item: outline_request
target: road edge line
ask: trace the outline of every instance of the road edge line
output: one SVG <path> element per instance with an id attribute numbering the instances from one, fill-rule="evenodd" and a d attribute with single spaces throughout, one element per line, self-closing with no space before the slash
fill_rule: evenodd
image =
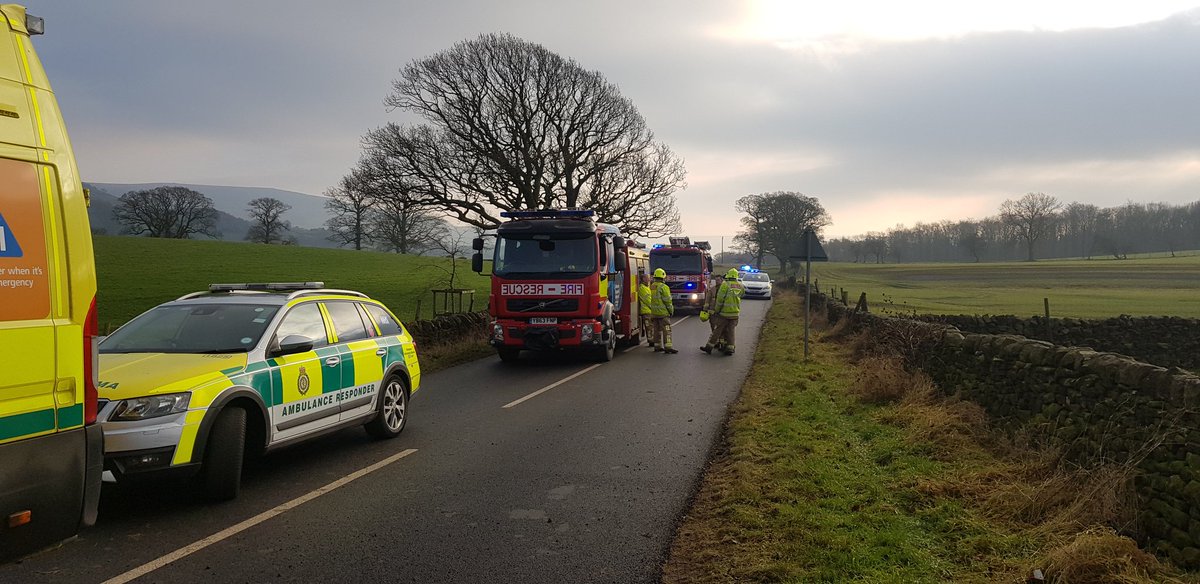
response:
<path id="1" fill-rule="evenodd" d="M 407 449 L 317 489 L 286 502 L 209 536 L 126 572 L 105 580 L 102 584 L 124 584 L 163 567 L 266 521 L 377 470 L 411 454 L 417 452 L 417 449 Z"/>

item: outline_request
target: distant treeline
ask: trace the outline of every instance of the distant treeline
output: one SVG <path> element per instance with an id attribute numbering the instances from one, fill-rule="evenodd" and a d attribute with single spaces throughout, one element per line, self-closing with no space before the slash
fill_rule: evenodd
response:
<path id="1" fill-rule="evenodd" d="M 1075 202 L 1062 207 L 1055 202 L 1041 217 L 1043 234 L 1035 238 L 1030 249 L 1030 216 L 1011 212 L 1008 201 L 1000 214 L 979 220 L 944 221 L 935 223 L 918 223 L 911 227 L 901 225 L 884 232 L 872 232 L 856 237 L 831 239 L 824 245 L 831 261 L 890 263 L 958 261 L 1009 261 L 1039 258 L 1103 257 L 1124 258 L 1131 254 L 1146 253 L 1169 253 L 1173 256 L 1177 251 L 1200 249 L 1200 201 L 1178 206 L 1164 203 L 1130 203 L 1110 208 Z"/>

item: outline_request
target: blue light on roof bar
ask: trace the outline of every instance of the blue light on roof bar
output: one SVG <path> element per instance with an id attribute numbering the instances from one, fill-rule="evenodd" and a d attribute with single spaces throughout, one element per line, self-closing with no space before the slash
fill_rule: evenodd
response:
<path id="1" fill-rule="evenodd" d="M 654 244 L 653 247 L 653 249 L 659 249 L 664 247 L 664 244 Z"/>
<path id="2" fill-rule="evenodd" d="M 596 214 L 591 210 L 563 210 L 545 209 L 540 210 L 506 211 L 500 213 L 501 217 L 506 218 L 569 218 L 592 217 Z"/>

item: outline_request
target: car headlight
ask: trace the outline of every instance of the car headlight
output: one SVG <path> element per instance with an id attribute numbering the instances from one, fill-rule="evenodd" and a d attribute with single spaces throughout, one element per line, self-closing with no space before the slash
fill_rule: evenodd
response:
<path id="1" fill-rule="evenodd" d="M 148 419 L 187 411 L 190 400 L 190 393 L 177 393 L 128 399 L 120 401 L 109 418 L 110 420 L 131 421 Z"/>
<path id="2" fill-rule="evenodd" d="M 594 328 L 592 324 L 583 324 L 581 327 L 581 342 L 588 342 L 592 340 L 594 333 Z"/>
<path id="3" fill-rule="evenodd" d="M 496 323 L 493 328 L 493 336 L 494 340 L 499 341 L 504 341 L 504 332 L 502 324 Z"/>

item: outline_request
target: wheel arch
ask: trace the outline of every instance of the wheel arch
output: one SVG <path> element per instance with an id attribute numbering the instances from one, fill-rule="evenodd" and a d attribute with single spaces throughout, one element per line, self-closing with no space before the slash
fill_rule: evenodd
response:
<path id="1" fill-rule="evenodd" d="M 243 386 L 234 386 L 222 392 L 210 405 L 200 425 L 193 450 L 192 463 L 202 463 L 212 427 L 220 413 L 225 407 L 239 407 L 247 411 L 247 446 L 258 452 L 263 451 L 268 444 L 270 433 L 269 422 L 270 418 L 267 406 L 259 393 L 251 388 Z"/>

